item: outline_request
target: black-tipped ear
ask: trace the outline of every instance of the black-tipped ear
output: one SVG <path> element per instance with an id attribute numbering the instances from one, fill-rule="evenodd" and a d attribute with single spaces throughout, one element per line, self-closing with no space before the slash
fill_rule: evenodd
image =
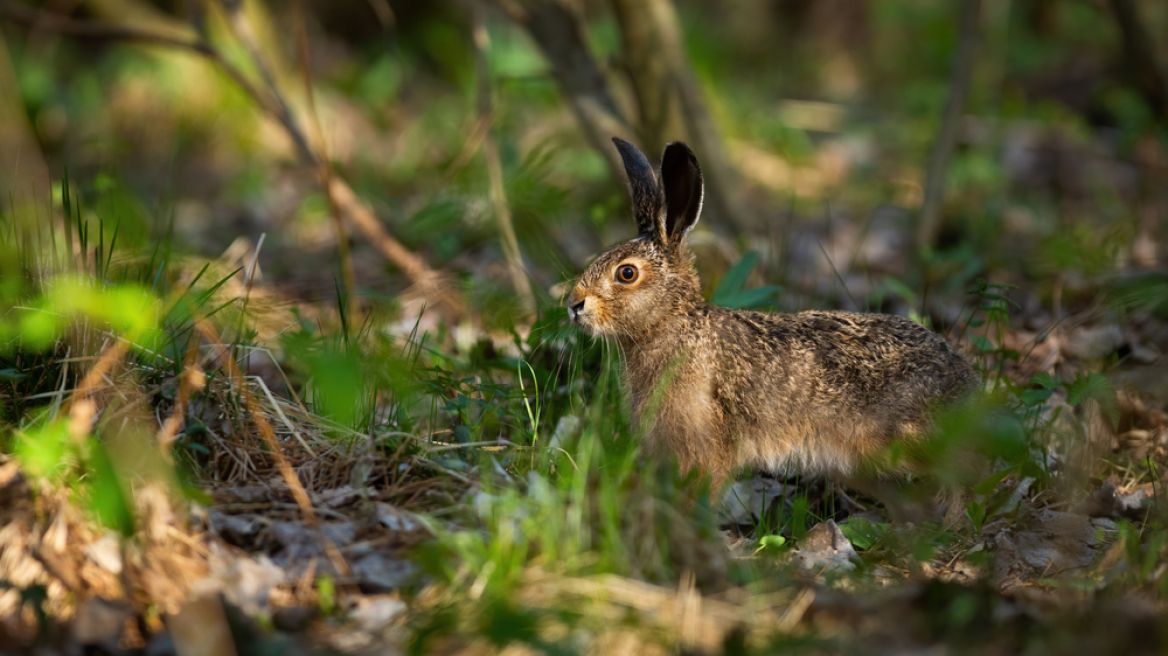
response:
<path id="1" fill-rule="evenodd" d="M 673 142 L 667 145 L 662 156 L 661 179 L 666 204 L 665 233 L 670 242 L 678 243 L 698 221 L 703 201 L 703 179 L 696 157 L 687 145 L 681 142 Z"/>
<path id="2" fill-rule="evenodd" d="M 621 156 L 625 167 L 634 214 L 639 230 L 640 235 L 664 238 L 659 221 L 664 200 L 653 168 L 641 151 L 631 144 L 617 137 L 612 138 Z"/>

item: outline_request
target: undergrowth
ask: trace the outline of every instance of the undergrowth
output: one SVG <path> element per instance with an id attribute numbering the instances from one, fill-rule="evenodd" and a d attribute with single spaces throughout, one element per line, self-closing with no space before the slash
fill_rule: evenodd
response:
<path id="1" fill-rule="evenodd" d="M 1116 391 L 1102 372 L 1076 372 L 1071 379 L 1040 371 L 1021 381 L 1015 373 L 1028 354 L 1006 345 L 1011 287 L 976 281 L 957 332 L 985 377 L 979 402 L 941 416 L 929 480 L 955 476 L 948 454 L 975 447 L 990 467 L 967 485 L 962 522 L 904 527 L 874 515 L 875 502 L 829 482 L 804 479 L 794 472 L 771 472 L 759 480 L 776 489 L 742 514 L 728 515 L 701 480 L 645 456 L 626 411 L 616 352 L 567 327 L 562 307 L 543 306 L 529 329 L 483 334 L 467 348 L 455 349 L 447 332 L 386 331 L 391 310 L 336 294 L 336 305 L 294 315 L 288 326 L 264 327 L 264 300 L 252 298 L 252 270 L 185 263 L 165 241 L 147 255 L 118 246 L 118 224 L 85 209 L 76 190 L 65 180 L 57 208 L 65 218 L 63 234 L 31 229 L 27 216 L 6 214 L 0 236 L 5 263 L 0 358 L 1 453 L 13 455 L 41 490 L 67 489 L 92 518 L 130 540 L 136 539 L 134 492 L 144 480 L 164 481 L 176 499 L 208 503 L 199 486 L 260 471 L 253 461 L 222 457 L 243 440 L 261 461 L 267 456 L 247 399 L 263 399 L 272 423 L 284 422 L 277 443 L 282 450 L 334 448 L 357 457 L 363 447 L 425 463 L 428 478 L 452 482 L 458 493 L 439 497 L 416 515 L 433 536 L 411 556 L 423 565 L 427 576 L 405 592 L 416 602 L 409 623 L 415 652 L 426 651 L 438 636 L 482 637 L 499 646 L 516 641 L 551 650 L 547 631 L 603 628 L 571 602 L 582 581 L 625 580 L 711 595 L 739 589 L 766 600 L 809 578 L 791 563 L 812 525 L 834 519 L 861 555 L 855 575 L 829 574 L 829 578 L 869 587 L 876 572 L 910 574 L 940 559 L 982 550 L 982 532 L 993 522 L 1018 515 L 1025 499 L 1050 494 L 1071 503 L 1085 492 L 1071 465 L 1090 441 L 1073 431 L 1087 414 L 1115 424 L 1120 419 Z M 1168 533 L 1161 515 L 1150 511 L 1140 520 L 1120 524 L 1117 541 L 1131 566 L 1105 583 L 1105 590 L 1146 589 L 1161 599 L 1168 589 L 1160 564 Z M 735 307 L 775 307 L 781 286 L 746 287 L 758 259 L 752 252 L 733 266 L 712 296 Z M 1156 481 L 1155 462 L 1149 457 L 1143 466 Z M 332 578 L 321 576 L 321 590 L 333 590 Z M 1066 399 L 1057 409 L 1047 403 L 1055 394 Z"/>

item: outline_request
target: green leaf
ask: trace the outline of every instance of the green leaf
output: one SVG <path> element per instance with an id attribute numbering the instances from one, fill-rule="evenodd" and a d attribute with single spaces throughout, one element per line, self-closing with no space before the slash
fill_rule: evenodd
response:
<path id="1" fill-rule="evenodd" d="M 871 548 L 880 540 L 886 527 L 882 524 L 874 524 L 863 518 L 854 517 L 849 519 L 844 523 L 839 525 L 842 532 L 857 550 L 863 551 Z"/>
<path id="2" fill-rule="evenodd" d="M 1117 396 L 1113 385 L 1107 377 L 1100 373 L 1092 372 L 1084 376 L 1080 373 L 1076 373 L 1076 380 L 1066 386 L 1068 392 L 1067 403 L 1072 406 L 1081 404 L 1085 400 L 1094 400 L 1098 402 L 1104 413 L 1114 426 L 1118 421 L 1119 415 L 1119 408 Z"/>
<path id="3" fill-rule="evenodd" d="M 364 391 L 365 384 L 359 354 L 336 351 L 325 351 L 310 358 L 308 364 L 314 380 L 314 400 L 318 405 L 319 411 L 345 426 L 355 426 L 356 421 L 361 415 L 361 403 L 365 396 Z"/>
<path id="4" fill-rule="evenodd" d="M 757 263 L 758 257 L 756 252 L 752 251 L 747 253 L 728 271 L 720 282 L 711 299 L 712 303 L 725 307 L 734 308 L 749 308 L 767 304 L 782 288 L 778 286 L 770 285 L 747 289 L 743 288 Z"/>
<path id="5" fill-rule="evenodd" d="M 984 353 L 994 351 L 994 346 L 988 339 L 983 336 L 974 335 L 970 338 L 974 345 L 979 351 Z"/>
<path id="6" fill-rule="evenodd" d="M 742 291 L 746 282 L 756 265 L 758 258 L 757 252 L 752 251 L 745 254 L 725 275 L 714 292 L 712 300 L 714 304 L 725 305 L 724 300 L 734 296 Z"/>
<path id="7" fill-rule="evenodd" d="M 1021 394 L 1020 399 L 1021 403 L 1028 407 L 1033 407 L 1041 404 L 1048 400 L 1052 394 L 1052 389 L 1027 389 Z"/>
<path id="8" fill-rule="evenodd" d="M 894 277 L 887 277 L 884 282 L 887 287 L 894 293 L 899 296 L 907 303 L 911 306 L 917 306 L 917 295 L 913 290 L 900 280 Z"/>
<path id="9" fill-rule="evenodd" d="M 131 510 L 132 502 L 110 457 L 103 445 L 96 439 L 91 441 L 91 451 L 87 463 L 90 473 L 90 492 L 89 496 L 90 508 L 101 524 L 128 537 L 134 534 L 135 528 L 134 516 Z"/>
<path id="10" fill-rule="evenodd" d="M 755 552 L 756 554 L 765 550 L 770 552 L 779 551 L 783 549 L 787 542 L 786 538 L 780 535 L 765 535 L 760 538 L 758 542 L 759 546 Z"/>
<path id="11" fill-rule="evenodd" d="M 797 497 L 793 500 L 790 524 L 793 537 L 797 540 L 802 540 L 805 536 L 807 532 L 807 522 L 809 503 L 807 496 L 802 495 Z"/>
<path id="12" fill-rule="evenodd" d="M 493 644 L 500 647 L 508 645 L 514 642 L 529 644 L 535 642 L 538 636 L 539 623 L 537 614 L 529 608 L 517 607 L 505 599 L 497 598 L 489 601 L 481 613 L 480 633 Z"/>
<path id="13" fill-rule="evenodd" d="M 318 603 L 321 613 L 326 617 L 332 615 L 336 607 L 336 597 L 335 584 L 333 578 L 327 574 L 323 574 L 317 580 Z"/>
<path id="14" fill-rule="evenodd" d="M 978 484 L 974 489 L 975 494 L 984 496 L 989 494 L 994 491 L 1003 480 L 1018 469 L 1017 465 L 1002 470 L 989 476 Z"/>
<path id="15" fill-rule="evenodd" d="M 16 444 L 16 456 L 27 473 L 33 476 L 53 478 L 59 473 L 65 463 L 66 456 L 70 451 L 70 439 L 66 421 L 59 419 L 22 435 Z"/>
<path id="16" fill-rule="evenodd" d="M 767 304 L 780 291 L 781 287 L 769 285 L 767 286 L 762 286 L 741 291 L 731 296 L 725 297 L 716 303 L 729 308 L 749 308 L 756 307 Z"/>
<path id="17" fill-rule="evenodd" d="M 1060 385 L 1061 381 L 1048 373 L 1044 372 L 1039 372 L 1033 376 L 1030 383 L 1038 385 L 1046 389 L 1050 390 Z"/>

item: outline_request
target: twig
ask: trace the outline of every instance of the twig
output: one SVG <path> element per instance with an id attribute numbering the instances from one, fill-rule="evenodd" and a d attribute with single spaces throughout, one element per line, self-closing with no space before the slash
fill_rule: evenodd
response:
<path id="1" fill-rule="evenodd" d="M 530 15 L 526 8 L 516 0 L 494 0 L 495 4 L 514 21 L 522 25 L 526 25 L 530 19 Z"/>
<path id="2" fill-rule="evenodd" d="M 972 79 L 976 53 L 981 35 L 981 0 L 963 0 L 959 21 L 959 38 L 942 121 L 929 159 L 920 214 L 917 227 L 916 242 L 918 253 L 933 246 L 937 236 L 949 162 Z"/>
<path id="3" fill-rule="evenodd" d="M 477 110 L 481 124 L 487 127 L 482 144 L 489 182 L 489 194 L 495 216 L 498 223 L 503 249 L 512 283 L 519 298 L 525 315 L 530 316 L 535 308 L 531 285 L 524 268 L 506 194 L 501 161 L 497 143 L 490 129 L 493 119 L 493 102 L 488 58 L 489 38 L 484 19 L 482 6 L 476 2 L 472 7 L 472 37 L 477 84 Z"/>
<path id="4" fill-rule="evenodd" d="M 207 57 L 213 57 L 217 54 L 209 44 L 195 40 L 99 21 L 78 21 L 63 15 L 35 10 L 25 5 L 9 0 L 0 0 L 0 15 L 19 25 L 84 38 L 135 42 L 147 45 L 158 45 L 191 50 Z"/>
<path id="5" fill-rule="evenodd" d="M 214 327 L 206 319 L 200 318 L 196 321 L 196 327 L 208 342 L 219 345 L 219 357 L 227 368 L 247 408 L 248 413 L 258 429 L 276 465 L 308 524 L 318 533 L 328 557 L 339 575 L 347 577 L 352 573 L 339 549 L 323 530 L 310 499 L 298 476 L 285 456 L 273 430 L 241 370 L 228 353 Z"/>
<path id="6" fill-rule="evenodd" d="M 565 0 L 537 0 L 523 4 L 515 0 L 494 0 L 494 4 L 526 30 L 540 48 L 551 65 L 553 74 L 560 87 L 562 95 L 575 114 L 591 146 L 604 157 L 615 179 L 623 183 L 624 177 L 623 165 L 610 140 L 613 135 L 631 135 L 631 128 L 619 106 L 600 67 L 588 48 L 583 21 L 578 11 Z"/>
<path id="7" fill-rule="evenodd" d="M 171 444 L 185 422 L 187 405 L 192 389 L 201 389 L 205 383 L 205 377 L 202 370 L 197 366 L 198 348 L 199 344 L 197 339 L 192 338 L 186 352 L 180 377 L 179 388 L 171 414 L 160 428 L 156 441 L 163 456 L 169 458 Z"/>
<path id="8" fill-rule="evenodd" d="M 303 0 L 296 0 L 293 14 L 296 25 L 298 48 L 310 121 L 322 154 L 318 171 L 329 205 L 342 273 L 342 277 L 347 299 L 353 299 L 356 286 L 354 268 L 349 251 L 348 240 L 340 210 L 331 189 L 333 174 L 330 157 L 327 152 L 327 145 L 316 107 L 308 49 L 307 32 L 304 17 Z M 339 310 L 347 314 L 352 305 L 351 301 Z"/>
<path id="9" fill-rule="evenodd" d="M 465 309 L 458 293 L 448 284 L 445 276 L 434 270 L 418 255 L 410 251 L 383 230 L 378 220 L 342 179 L 331 175 L 325 192 L 377 248 L 409 277 L 420 295 L 435 302 L 453 320 L 465 315 Z M 238 38 L 244 42 L 257 67 L 268 82 L 269 91 L 278 99 L 273 112 L 298 145 L 303 144 L 302 159 L 315 168 L 320 166 L 319 158 L 308 146 L 308 142 L 283 98 L 263 58 L 245 14 L 236 10 L 231 22 Z"/>
<path id="10" fill-rule="evenodd" d="M 0 16 L 15 23 L 84 38 L 131 42 L 175 48 L 192 52 L 213 62 L 245 92 L 260 108 L 278 121 L 292 140 L 302 162 L 316 169 L 321 159 L 312 148 L 270 74 L 257 49 L 248 48 L 250 54 L 257 58 L 256 67 L 267 81 L 269 93 L 265 93 L 255 86 L 210 43 L 201 39 L 170 35 L 98 21 L 81 21 L 50 13 L 30 9 L 11 0 L 0 0 Z M 445 275 L 431 268 L 422 257 L 408 249 L 386 232 L 373 213 L 340 177 L 333 176 L 326 190 L 335 200 L 342 213 L 364 234 L 368 241 L 409 278 L 416 290 L 450 319 L 456 320 L 467 315 L 461 295 L 448 283 Z M 241 23 L 246 23 L 246 16 L 240 13 L 241 19 L 230 23 L 234 29 Z M 239 38 L 246 38 L 250 30 L 245 31 Z"/>
<path id="11" fill-rule="evenodd" d="M 305 450 L 312 458 L 316 458 L 317 455 L 296 427 L 288 418 L 283 411 L 279 403 L 261 377 L 257 376 L 249 376 L 248 378 L 254 381 L 257 386 L 263 391 L 271 404 L 272 409 L 288 428 L 293 435 Z"/>
<path id="12" fill-rule="evenodd" d="M 242 3 L 229 0 L 220 0 L 219 4 L 223 9 L 227 22 L 236 38 L 244 47 L 267 90 L 271 99 L 270 110 L 285 128 L 289 135 L 293 140 L 305 163 L 315 166 L 319 165 L 319 157 L 308 141 L 289 105 L 280 91 L 270 67 L 263 56 L 254 31 L 246 15 L 241 9 Z"/>
<path id="13" fill-rule="evenodd" d="M 72 393 L 69 405 L 71 407 L 88 396 L 91 391 L 103 380 L 104 376 L 125 353 L 129 345 L 129 341 L 118 339 L 108 346 Z"/>

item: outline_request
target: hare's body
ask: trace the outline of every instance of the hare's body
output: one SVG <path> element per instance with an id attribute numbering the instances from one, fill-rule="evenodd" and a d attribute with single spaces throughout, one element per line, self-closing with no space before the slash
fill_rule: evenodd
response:
<path id="1" fill-rule="evenodd" d="M 701 204 L 701 176 L 691 152 L 683 144 L 670 144 L 662 161 L 661 183 L 637 150 L 618 140 L 628 173 L 641 235 L 602 254 L 583 275 L 568 301 L 573 320 L 594 334 L 612 338 L 620 347 L 635 418 L 644 426 L 650 448 L 672 454 L 683 469 L 707 472 L 717 487 L 738 467 L 753 466 L 776 472 L 790 470 L 852 478 L 897 439 L 910 440 L 927 430 L 934 409 L 968 394 L 977 379 L 971 367 L 944 339 L 909 319 L 888 315 L 814 311 L 788 315 L 733 310 L 706 303 L 683 239 L 696 220 Z"/>
<path id="2" fill-rule="evenodd" d="M 974 380 L 968 365 L 944 340 L 914 322 L 897 316 L 835 312 L 808 312 L 786 315 L 740 312 L 700 304 L 678 319 L 667 333 L 687 335 L 681 339 L 662 338 L 639 344 L 621 342 L 635 417 L 644 421 L 649 447 L 674 454 L 683 470 L 698 469 L 711 475 L 717 485 L 739 467 L 750 466 L 773 472 L 791 471 L 851 478 L 896 439 L 911 439 L 926 430 L 930 413 L 943 402 L 956 400 L 968 392 Z"/>

